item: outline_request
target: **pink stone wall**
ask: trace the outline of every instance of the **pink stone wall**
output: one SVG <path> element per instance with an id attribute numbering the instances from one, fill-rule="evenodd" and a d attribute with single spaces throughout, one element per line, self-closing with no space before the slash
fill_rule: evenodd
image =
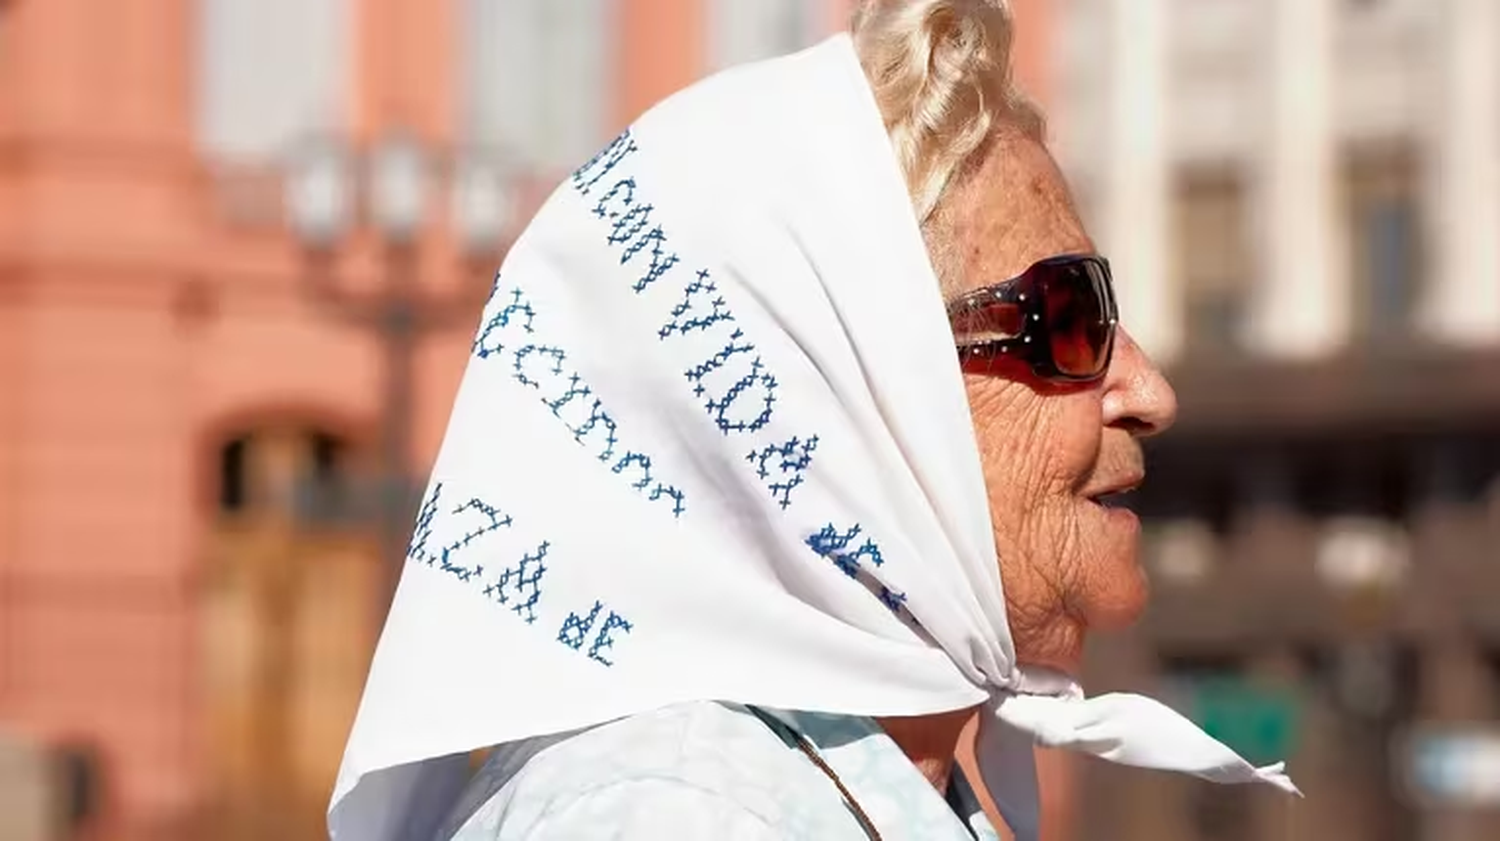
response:
<path id="1" fill-rule="evenodd" d="M 201 689 L 200 589 L 211 518 L 215 452 L 229 433 L 260 423 L 299 418 L 345 430 L 354 441 L 371 439 L 378 409 L 379 359 L 369 338 L 320 315 L 302 292 L 298 254 L 271 214 L 260 222 L 231 219 L 225 196 L 262 196 L 257 207 L 275 209 L 275 183 L 226 182 L 193 154 L 194 29 L 197 4 L 188 0 L 23 0 L 0 7 L 0 270 L 0 727 L 51 740 L 84 738 L 104 750 L 113 826 L 160 827 L 191 816 L 208 786 Z M 356 85 L 346 109 L 355 132 L 366 137 L 396 120 L 412 125 L 437 143 L 453 140 L 452 4 L 417 0 L 366 0 L 354 4 Z M 617 126 L 702 72 L 705 13 L 700 0 L 621 0 L 619 64 L 611 118 Z M 421 350 L 414 463 L 427 463 L 437 448 L 473 327 L 463 323 Z M 446 231 L 433 230 L 424 242 L 423 281 L 435 288 L 482 282 L 486 269 L 462 268 Z M 372 283 L 379 268 L 367 244 L 357 244 L 340 268 L 354 283 Z M 1022 25 L 1044 29 L 1041 0 L 1020 1 Z M 830 29 L 846 19 L 848 0 L 828 0 Z M 1040 66 L 1040 48 L 1024 47 L 1022 57 Z"/>

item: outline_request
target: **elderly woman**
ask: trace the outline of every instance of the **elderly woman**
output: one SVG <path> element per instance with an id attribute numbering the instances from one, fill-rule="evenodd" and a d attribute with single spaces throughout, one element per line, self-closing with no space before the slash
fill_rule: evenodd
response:
<path id="1" fill-rule="evenodd" d="M 1140 440 L 1173 423 L 1173 391 L 1119 325 L 1108 263 L 1096 255 L 1040 136 L 1039 121 L 1008 84 L 1009 21 L 999 0 L 869 0 L 847 34 L 798 55 L 722 73 L 661 103 L 560 186 L 509 255 L 486 307 L 346 755 L 329 822 L 335 839 L 953 839 L 994 837 L 970 785 L 983 783 L 1020 839 L 1037 837 L 1033 743 L 1072 747 L 1116 761 L 1295 790 L 1276 766 L 1256 770 L 1164 706 L 1134 695 L 1085 699 L 1073 682 L 1086 630 L 1128 622 L 1143 606 L 1137 518 L 1111 501 L 1144 480 Z M 979 717 L 979 780 L 966 780 L 953 759 L 966 724 Z M 498 745 L 476 774 L 466 755 Z"/>

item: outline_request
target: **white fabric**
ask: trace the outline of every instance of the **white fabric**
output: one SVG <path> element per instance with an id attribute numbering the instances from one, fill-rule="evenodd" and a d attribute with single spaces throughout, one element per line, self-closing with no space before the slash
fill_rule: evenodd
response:
<path id="1" fill-rule="evenodd" d="M 659 841 L 664 838 L 760 841 L 871 841 L 829 776 L 758 717 L 739 704 L 696 702 L 649 711 L 558 739 L 546 737 L 496 747 L 436 836 L 447 841 Z M 760 711 L 779 720 L 809 743 L 887 841 L 1000 841 L 961 772 L 954 774 L 950 797 L 944 798 L 873 719 L 801 712 Z"/>
<path id="2" fill-rule="evenodd" d="M 936 281 L 877 109 L 846 35 L 800 54 L 723 73 L 666 100 L 558 189 L 508 256 L 486 308 L 338 779 L 329 824 L 338 841 L 428 838 L 467 775 L 460 751 L 573 729 L 685 701 L 708 699 L 867 716 L 918 715 L 988 704 L 979 750 L 986 781 L 1021 839 L 1035 838 L 1034 738 L 1128 762 L 1235 782 L 1261 780 L 1294 791 L 1279 765 L 1257 770 L 1160 704 L 1127 695 L 1087 701 L 1067 682 L 1024 675 L 1016 668 L 971 420 Z"/>

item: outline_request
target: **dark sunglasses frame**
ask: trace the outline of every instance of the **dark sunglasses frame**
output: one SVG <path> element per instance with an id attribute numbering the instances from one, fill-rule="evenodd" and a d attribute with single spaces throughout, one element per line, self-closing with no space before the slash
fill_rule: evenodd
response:
<path id="1" fill-rule="evenodd" d="M 1117 333 L 1118 313 L 1109 264 L 1105 258 L 1095 255 L 1069 254 L 1038 261 L 1017 277 L 961 295 L 948 303 L 947 313 L 952 326 L 964 315 L 996 305 L 1016 305 L 1022 318 L 1020 331 L 1012 336 L 968 341 L 954 329 L 960 359 L 966 366 L 977 358 L 1012 358 L 1028 365 L 1035 376 L 1048 381 L 1083 384 L 1095 382 L 1105 377 L 1111 362 Z M 1065 272 L 1075 272 L 1080 270 L 1092 281 L 1092 292 L 1098 299 L 1098 310 L 1106 320 L 1107 333 L 1098 370 L 1085 374 L 1072 374 L 1059 369 L 1052 350 L 1051 331 L 1046 312 L 1047 290 L 1050 283 Z"/>

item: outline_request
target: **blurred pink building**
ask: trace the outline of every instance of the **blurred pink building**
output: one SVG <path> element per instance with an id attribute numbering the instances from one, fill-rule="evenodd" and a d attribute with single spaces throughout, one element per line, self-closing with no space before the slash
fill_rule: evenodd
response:
<path id="1" fill-rule="evenodd" d="M 97 830 L 110 837 L 314 837 L 380 618 L 381 575 L 364 529 L 293 504 L 319 482 L 363 475 L 381 414 L 381 353 L 374 336 L 329 316 L 308 293 L 309 272 L 331 272 L 350 288 L 368 288 L 386 271 L 379 241 L 364 227 L 342 239 L 333 260 L 314 265 L 283 217 L 282 188 L 288 155 L 316 133 L 364 145 L 393 127 L 409 129 L 431 150 L 503 152 L 524 173 L 516 186 L 527 203 L 652 101 L 716 67 L 799 48 L 844 25 L 850 0 L 208 0 L 0 0 L 0 5 L 0 731 L 44 745 L 79 744 L 95 751 Z M 464 317 L 420 344 L 410 461 L 419 475 L 439 440 L 473 326 Z M 441 293 L 485 284 L 497 254 L 470 251 L 450 220 L 436 210 L 415 243 L 421 287 Z M 1020 1 L 1022 79 L 1045 98 L 1043 0 Z"/>

